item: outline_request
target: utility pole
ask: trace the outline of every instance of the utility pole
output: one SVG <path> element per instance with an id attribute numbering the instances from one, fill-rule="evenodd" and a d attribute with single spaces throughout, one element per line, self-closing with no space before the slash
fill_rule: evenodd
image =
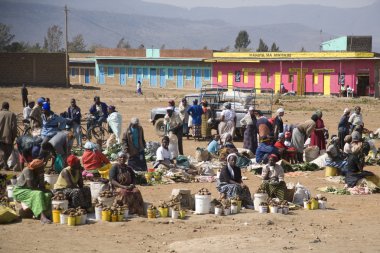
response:
<path id="1" fill-rule="evenodd" d="M 64 9 L 65 13 L 65 40 L 66 56 L 65 54 L 66 62 L 66 87 L 68 87 L 70 86 L 69 73 L 69 63 L 68 46 L 68 9 L 66 4 Z"/>

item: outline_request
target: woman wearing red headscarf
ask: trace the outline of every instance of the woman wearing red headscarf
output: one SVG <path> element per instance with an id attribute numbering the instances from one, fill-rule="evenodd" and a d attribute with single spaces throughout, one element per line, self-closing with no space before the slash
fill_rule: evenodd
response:
<path id="1" fill-rule="evenodd" d="M 54 187 L 54 192 L 60 191 L 64 193 L 69 202 L 69 207 L 74 208 L 81 207 L 86 209 L 91 207 L 91 192 L 89 187 L 83 187 L 83 180 L 81 172 L 81 167 L 79 159 L 75 155 L 70 155 L 67 159 L 67 164 L 70 165 L 62 170 Z"/>
<path id="2" fill-rule="evenodd" d="M 263 180 L 262 185 L 261 183 L 260 189 L 265 191 L 271 199 L 272 198 L 279 198 L 280 200 L 284 200 L 286 195 L 286 192 L 287 188 L 284 179 L 284 171 L 281 165 L 275 163 L 279 160 L 278 159 L 277 155 L 273 154 L 271 154 L 268 160 L 268 164 L 264 166 L 261 176 Z"/>

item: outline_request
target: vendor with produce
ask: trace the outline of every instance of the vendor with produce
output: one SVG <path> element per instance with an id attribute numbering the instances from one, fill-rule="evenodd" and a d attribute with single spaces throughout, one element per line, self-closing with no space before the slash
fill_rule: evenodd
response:
<path id="1" fill-rule="evenodd" d="M 168 148 L 169 146 L 169 137 L 167 136 L 162 137 L 161 146 L 157 149 L 156 154 L 156 161 L 153 167 L 159 170 L 169 170 L 169 169 L 174 167 L 174 162 L 172 158 L 171 154 Z"/>
<path id="2" fill-rule="evenodd" d="M 98 149 L 97 145 L 91 142 L 86 142 L 85 146 L 84 147 L 84 152 L 82 156 L 82 164 L 85 170 L 83 171 L 82 175 L 86 177 L 93 177 L 95 172 L 96 173 L 100 173 L 102 177 L 107 178 L 108 178 L 109 170 L 110 170 L 112 166 L 110 162 L 106 156 L 101 152 Z"/>
<path id="3" fill-rule="evenodd" d="M 117 163 L 113 165 L 109 173 L 110 182 L 112 186 L 118 194 L 116 200 L 119 205 L 128 205 L 129 211 L 132 214 L 144 215 L 144 202 L 140 191 L 135 185 L 135 173 L 131 167 L 126 165 L 126 154 L 123 152 L 118 152 L 118 158 Z"/>
<path id="4" fill-rule="evenodd" d="M 17 183 L 13 191 L 13 195 L 16 201 L 21 202 L 27 205 L 32 211 L 35 217 L 40 217 L 41 223 L 52 223 L 46 216 L 50 212 L 51 204 L 51 200 L 52 194 L 45 189 L 44 178 L 44 161 L 39 159 L 35 159 L 30 163 L 29 162 L 28 167 L 24 168 L 22 172 L 17 179 Z"/>
<path id="5" fill-rule="evenodd" d="M 303 155 L 305 142 L 307 139 L 309 137 L 316 127 L 316 123 L 319 117 L 315 114 L 313 114 L 310 120 L 305 121 L 304 123 L 300 124 L 295 128 L 293 129 L 291 142 L 293 146 L 297 149 L 297 160 L 299 163 L 303 163 Z"/>
<path id="6" fill-rule="evenodd" d="M 284 200 L 286 195 L 287 188 L 284 179 L 284 171 L 282 167 L 276 163 L 278 159 L 277 155 L 273 154 L 272 153 L 269 157 L 268 164 L 264 166 L 261 176 L 263 180 L 263 181 L 260 187 L 261 190 L 268 194 L 269 198 L 279 198 L 280 200 Z"/>
<path id="7" fill-rule="evenodd" d="M 64 193 L 69 202 L 69 207 L 74 208 L 81 207 L 87 209 L 92 206 L 91 201 L 91 192 L 89 187 L 83 187 L 83 180 L 82 175 L 80 171 L 81 168 L 80 161 L 76 156 L 70 155 L 67 160 L 68 167 L 64 168 L 59 175 L 58 179 L 54 186 L 54 191 L 56 192 L 60 191 Z"/>
<path id="8" fill-rule="evenodd" d="M 238 157 L 235 153 L 227 155 L 227 165 L 222 168 L 218 182 L 216 188 L 220 193 L 222 198 L 229 198 L 227 199 L 238 197 L 242 200 L 242 205 L 246 207 L 253 206 L 253 203 L 249 189 L 242 181 L 241 170 L 236 164 Z"/>

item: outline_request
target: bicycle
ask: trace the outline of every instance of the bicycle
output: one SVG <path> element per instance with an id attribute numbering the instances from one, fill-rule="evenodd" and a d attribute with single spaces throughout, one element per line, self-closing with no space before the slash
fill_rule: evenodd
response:
<path id="1" fill-rule="evenodd" d="M 23 119 L 23 114 L 21 113 L 16 115 L 17 121 L 17 137 L 19 137 L 23 135 L 27 135 L 31 134 L 31 132 L 30 121 L 28 120 Z"/>
<path id="2" fill-rule="evenodd" d="M 95 119 L 93 115 L 87 114 L 86 113 L 87 119 L 81 120 L 82 141 L 85 142 L 89 140 L 95 139 L 95 140 L 97 144 L 101 144 L 103 147 L 106 143 L 107 139 L 109 135 L 108 127 L 106 122 L 102 122 L 102 124 L 99 124 L 93 121 Z M 90 133 L 87 128 L 87 123 L 88 119 L 92 120 L 91 129 Z"/>

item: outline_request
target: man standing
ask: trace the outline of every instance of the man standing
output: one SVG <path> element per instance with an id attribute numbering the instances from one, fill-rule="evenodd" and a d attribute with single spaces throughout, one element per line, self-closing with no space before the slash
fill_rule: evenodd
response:
<path id="1" fill-rule="evenodd" d="M 188 125 L 189 119 L 188 109 L 192 106 L 188 105 L 186 98 L 183 98 L 180 104 L 179 105 L 179 114 L 181 121 L 182 119 L 183 125 L 183 135 L 186 135 L 187 137 L 188 140 L 189 138 L 189 129 Z"/>
<path id="2" fill-rule="evenodd" d="M 134 170 L 141 171 L 146 171 L 147 167 L 144 152 L 146 145 L 143 128 L 140 126 L 138 118 L 132 118 L 129 126 L 127 130 L 123 135 L 122 142 L 124 152 L 128 153 L 128 165 L 131 166 Z"/>
<path id="3" fill-rule="evenodd" d="M 22 106 L 24 107 L 28 106 L 28 91 L 24 82 L 22 85 L 21 93 L 22 97 Z"/>
<path id="4" fill-rule="evenodd" d="M 35 104 L 35 103 L 36 102 L 32 101 L 28 103 L 28 107 L 27 105 L 23 110 L 23 119 L 29 121 L 30 119 L 30 115 L 33 108 Z"/>
<path id="5" fill-rule="evenodd" d="M 71 99 L 71 105 L 68 109 L 68 113 L 67 115 L 72 127 L 75 138 L 76 138 L 77 144 L 80 147 L 82 147 L 82 142 L 81 123 L 81 112 L 80 108 L 76 105 L 76 101 L 75 99 Z"/>
<path id="6" fill-rule="evenodd" d="M 37 105 L 35 105 L 30 114 L 30 125 L 32 129 L 33 130 L 37 129 L 41 129 L 42 125 L 42 106 L 45 101 L 45 99 L 41 97 L 37 101 Z"/>
<path id="7" fill-rule="evenodd" d="M 8 159 L 12 152 L 13 148 L 13 144 L 17 134 L 17 122 L 16 115 L 9 111 L 9 102 L 3 102 L 2 107 L 0 113 L 0 169 L 2 168 L 6 170 L 9 170 L 7 163 Z"/>
<path id="8" fill-rule="evenodd" d="M 357 131 L 361 134 L 362 134 L 364 126 L 364 124 L 361 112 L 361 108 L 360 106 L 356 106 L 354 112 L 349 118 L 348 122 L 349 122 L 351 128 L 351 132 L 356 131 Z"/>
<path id="9" fill-rule="evenodd" d="M 143 95 L 142 90 L 142 85 L 140 79 L 137 83 L 136 88 L 136 93 L 139 95 Z"/>
<path id="10" fill-rule="evenodd" d="M 177 137 L 178 141 L 178 146 L 179 154 L 183 156 L 183 149 L 182 140 L 183 130 L 182 121 L 180 118 L 179 113 L 175 112 L 173 108 L 174 107 L 167 107 L 167 113 L 165 117 L 164 118 L 164 123 L 166 127 L 166 133 L 168 136 L 169 132 L 173 132 Z"/>

